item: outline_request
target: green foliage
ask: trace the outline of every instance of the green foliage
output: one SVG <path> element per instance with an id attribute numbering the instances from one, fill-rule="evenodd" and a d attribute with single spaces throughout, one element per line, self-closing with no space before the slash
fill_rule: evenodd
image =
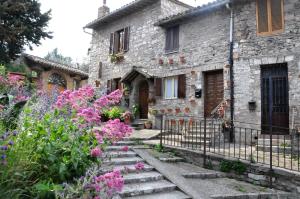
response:
<path id="1" fill-rule="evenodd" d="M 111 109 L 106 110 L 103 112 L 104 116 L 110 119 L 122 119 L 122 114 L 123 116 L 124 110 L 122 108 L 118 107 L 114 106 L 116 107 L 112 107 Z"/>
<path id="2" fill-rule="evenodd" d="M 54 197 L 54 191 L 60 189 L 59 185 L 67 181 L 71 181 L 75 178 L 83 175 L 88 167 L 99 160 L 90 156 L 90 148 L 96 146 L 97 142 L 90 132 L 86 130 L 79 129 L 75 123 L 61 112 L 57 111 L 46 114 L 40 121 L 31 115 L 32 111 L 30 108 L 26 108 L 24 117 L 18 137 L 14 140 L 15 144 L 7 153 L 7 166 L 1 166 L 0 175 L 0 191 L 5 198 L 23 198 L 26 194 L 28 197 L 49 198 Z"/>
<path id="3" fill-rule="evenodd" d="M 163 152 L 164 150 L 164 149 L 163 145 L 159 144 L 157 144 L 154 146 L 154 150 L 156 150 L 158 152 Z"/>
<path id="4" fill-rule="evenodd" d="M 132 106 L 132 112 L 135 118 L 138 114 L 139 114 L 140 110 L 139 106 L 136 104 Z"/>
<path id="5" fill-rule="evenodd" d="M 29 0 L 25 1 L 21 0 L 9 1 L 1 0 L 0 7 L 1 12 L 0 13 L 1 22 L 0 25 L 1 32 L 0 41 L 1 45 L 0 50 L 0 63 L 8 63 L 12 60 L 16 59 L 19 54 L 24 50 L 24 46 L 27 45 L 31 49 L 33 45 L 39 45 L 41 39 L 51 38 L 51 33 L 45 31 L 45 27 L 46 28 L 50 19 L 50 11 L 45 13 L 41 13 L 40 8 L 40 3 L 35 0 Z"/>
<path id="6" fill-rule="evenodd" d="M 223 172 L 228 172 L 226 173 L 233 171 L 238 174 L 240 175 L 246 172 L 247 170 L 247 166 L 243 163 L 240 161 L 236 161 L 232 162 L 232 161 L 223 160 L 222 162 L 221 160 L 220 166 L 220 170 Z"/>
<path id="7" fill-rule="evenodd" d="M 68 65 L 71 65 L 72 63 L 72 58 L 70 57 L 66 57 L 62 55 L 62 54 L 58 52 L 58 48 L 55 48 L 53 51 L 49 52 L 48 53 L 44 58 L 50 61 L 52 61 Z"/>
<path id="8" fill-rule="evenodd" d="M 208 169 L 212 170 L 213 169 L 213 165 L 211 160 L 209 158 L 206 163 L 205 168 Z"/>
<path id="9" fill-rule="evenodd" d="M 6 64 L 6 70 L 9 72 L 15 72 L 22 73 L 26 74 L 28 72 L 25 65 L 19 64 L 21 65 L 10 64 Z"/>

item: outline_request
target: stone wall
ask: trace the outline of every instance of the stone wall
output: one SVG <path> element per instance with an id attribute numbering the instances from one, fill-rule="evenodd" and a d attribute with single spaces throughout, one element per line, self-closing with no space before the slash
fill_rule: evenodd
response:
<path id="1" fill-rule="evenodd" d="M 300 97 L 300 42 L 300 4 L 299 0 L 285 0 L 284 3 L 285 23 L 284 32 L 276 35 L 266 36 L 258 36 L 256 28 L 256 6 L 255 1 L 251 1 L 247 0 L 245 3 L 237 4 L 235 6 L 235 47 L 234 52 L 235 100 L 235 120 L 251 123 L 260 124 L 261 122 L 261 84 L 260 75 L 261 65 L 265 64 L 286 63 L 288 64 L 289 97 L 290 115 L 290 128 L 292 128 L 292 121 L 295 121 L 295 126 L 300 125 L 300 105 L 299 101 Z M 257 107 L 255 111 L 249 111 L 248 106 L 248 102 L 252 100 L 256 101 Z M 257 129 L 257 126 L 251 126 Z"/>

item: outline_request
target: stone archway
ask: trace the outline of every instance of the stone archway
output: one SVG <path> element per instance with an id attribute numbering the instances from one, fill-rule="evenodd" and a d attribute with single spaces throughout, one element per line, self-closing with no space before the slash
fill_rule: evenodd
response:
<path id="1" fill-rule="evenodd" d="M 149 86 L 147 81 L 146 80 L 139 82 L 139 88 L 138 93 L 139 99 L 140 119 L 148 119 L 149 103 L 148 105 L 149 93 Z"/>

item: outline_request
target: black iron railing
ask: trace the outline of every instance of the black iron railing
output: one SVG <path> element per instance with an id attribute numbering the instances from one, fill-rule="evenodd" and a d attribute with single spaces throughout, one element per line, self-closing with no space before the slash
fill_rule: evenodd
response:
<path id="1" fill-rule="evenodd" d="M 271 172 L 275 166 L 276 167 L 284 168 L 289 170 L 300 171 L 300 141 L 299 132 L 292 130 L 274 126 L 267 128 L 263 128 L 255 124 L 234 121 L 235 126 L 231 127 L 226 126 L 226 124 L 230 124 L 231 122 L 224 123 L 223 121 L 215 119 L 199 118 L 195 117 L 175 116 L 164 115 L 162 118 L 161 139 L 161 144 L 202 151 L 204 156 L 204 164 L 206 164 L 206 154 L 211 153 L 247 161 L 254 163 L 261 163 L 269 166 Z M 232 132 L 234 136 L 233 142 L 230 138 Z M 267 130 L 260 130 L 262 129 L 269 129 Z"/>

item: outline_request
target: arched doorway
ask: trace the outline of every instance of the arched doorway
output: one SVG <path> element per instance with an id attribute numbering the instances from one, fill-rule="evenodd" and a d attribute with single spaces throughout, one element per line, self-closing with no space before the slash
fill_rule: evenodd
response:
<path id="1" fill-rule="evenodd" d="M 143 81 L 140 83 L 139 90 L 139 101 L 140 117 L 142 119 L 147 119 L 148 117 L 148 106 L 149 90 L 149 86 L 147 82 L 148 81 Z"/>
<path id="2" fill-rule="evenodd" d="M 51 74 L 48 80 L 48 91 L 50 92 L 54 89 L 56 89 L 60 91 L 64 91 L 67 87 L 66 80 L 60 75 L 56 73 L 52 73 L 54 74 Z"/>

